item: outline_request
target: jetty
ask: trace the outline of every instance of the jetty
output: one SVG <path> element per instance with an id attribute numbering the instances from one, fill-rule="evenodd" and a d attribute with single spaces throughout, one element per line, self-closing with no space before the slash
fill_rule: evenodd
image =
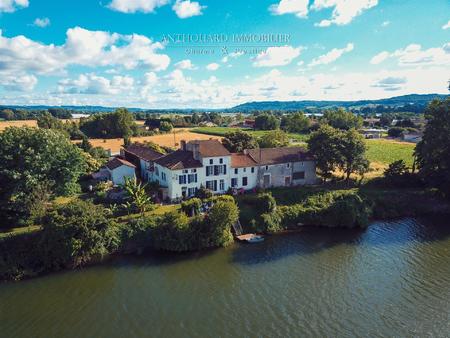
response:
<path id="1" fill-rule="evenodd" d="M 242 226 L 239 220 L 237 220 L 237 221 L 233 226 L 234 233 L 237 240 L 246 242 L 250 243 L 254 243 L 261 242 L 265 239 L 263 236 L 252 233 L 247 234 L 243 234 L 243 231 Z"/>

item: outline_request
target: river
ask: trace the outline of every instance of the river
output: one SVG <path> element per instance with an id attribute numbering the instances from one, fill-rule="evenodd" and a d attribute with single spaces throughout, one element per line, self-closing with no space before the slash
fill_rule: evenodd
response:
<path id="1" fill-rule="evenodd" d="M 0 337 L 96 337 L 300 337 L 352 337 L 356 336 L 389 337 L 421 336 L 450 337 L 450 221 L 419 221 L 405 219 L 399 221 L 373 223 L 366 231 L 358 230 L 308 228 L 300 233 L 268 237 L 265 242 L 257 244 L 236 244 L 227 248 L 186 255 L 149 254 L 138 257 L 120 257 L 106 264 L 75 271 L 59 273 L 15 283 L 0 284 Z"/>

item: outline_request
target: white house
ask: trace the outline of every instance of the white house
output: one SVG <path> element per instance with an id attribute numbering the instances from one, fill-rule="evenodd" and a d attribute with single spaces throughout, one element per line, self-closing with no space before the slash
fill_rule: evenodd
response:
<path id="1" fill-rule="evenodd" d="M 119 157 L 113 157 L 106 165 L 106 170 L 108 171 L 110 180 L 112 181 L 114 185 L 120 185 L 125 183 L 125 178 L 134 178 L 135 174 L 136 166 L 128 161 Z"/>
<path id="2" fill-rule="evenodd" d="M 312 184 L 316 183 L 316 166 L 314 158 L 302 148 L 298 147 L 271 148 L 265 149 L 251 149 L 238 154 L 229 152 L 218 140 L 197 140 L 188 142 L 181 141 L 181 149 L 155 159 L 152 171 L 148 170 L 146 176 L 149 181 L 158 181 L 163 191 L 163 198 L 173 200 L 194 196 L 196 192 L 201 186 L 205 187 L 218 194 L 227 192 L 231 188 L 239 190 L 251 190 L 257 187 L 274 187 Z"/>
<path id="3" fill-rule="evenodd" d="M 165 155 L 156 151 L 148 146 L 144 144 L 138 143 L 134 143 L 121 150 L 121 154 L 123 158 L 132 163 L 136 166 L 138 176 L 145 181 L 152 180 L 154 168 L 154 164 L 155 160 Z"/>

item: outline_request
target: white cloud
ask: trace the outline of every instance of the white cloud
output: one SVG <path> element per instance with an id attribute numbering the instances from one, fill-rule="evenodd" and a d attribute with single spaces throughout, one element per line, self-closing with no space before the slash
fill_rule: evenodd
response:
<path id="1" fill-rule="evenodd" d="M 291 46 L 286 45 L 279 47 L 271 47 L 267 48 L 267 50 L 262 52 L 253 58 L 253 66 L 258 67 L 264 67 L 283 66 L 291 63 L 295 58 L 299 56 L 302 50 L 302 47 L 295 48 Z"/>
<path id="2" fill-rule="evenodd" d="M 166 69 L 170 62 L 170 58 L 166 55 L 157 52 L 164 47 L 159 42 L 155 43 L 150 39 L 144 36 L 135 34 L 131 35 L 123 35 L 100 31 L 91 31 L 78 27 L 67 30 L 65 43 L 63 45 L 45 44 L 31 40 L 22 35 L 10 38 L 5 37 L 0 33 L 0 75 L 32 72 L 36 74 L 51 74 L 64 72 L 67 66 L 74 65 L 79 65 L 91 67 L 108 66 L 122 66 L 129 70 L 140 67 L 150 70 L 160 71 Z"/>
<path id="3" fill-rule="evenodd" d="M 388 58 L 389 58 L 390 54 L 388 52 L 384 51 L 383 51 L 373 57 L 370 62 L 372 64 L 378 64 L 382 62 Z"/>
<path id="4" fill-rule="evenodd" d="M 329 52 L 314 59 L 312 61 L 309 65 L 309 67 L 313 67 L 313 66 L 329 64 L 335 61 L 340 58 L 343 54 L 351 51 L 355 48 L 353 43 L 348 43 L 346 47 L 341 49 L 334 48 Z"/>
<path id="5" fill-rule="evenodd" d="M 25 8 L 29 6 L 29 1 L 27 0 L 0 0 L 0 13 L 4 12 L 9 13 L 13 12 L 20 8 Z"/>
<path id="6" fill-rule="evenodd" d="M 308 8 L 309 0 L 282 0 L 277 4 L 272 4 L 269 8 L 272 14 L 277 15 L 290 14 L 294 14 L 300 18 L 306 18 L 308 13 Z"/>
<path id="7" fill-rule="evenodd" d="M 64 79 L 58 82 L 58 93 L 75 94 L 109 95 L 115 95 L 124 91 L 128 91 L 132 89 L 134 84 L 134 79 L 127 76 L 115 76 L 111 79 L 110 79 L 92 74 L 82 74 L 76 79 Z"/>
<path id="8" fill-rule="evenodd" d="M 364 11 L 376 6 L 378 4 L 378 0 L 315 0 L 313 6 L 312 4 L 311 9 L 315 10 L 319 10 L 326 9 L 334 7 L 331 19 L 327 20 L 323 20 L 319 23 L 316 24 L 316 26 L 323 27 L 327 27 L 333 24 L 340 25 L 345 25 L 350 23 L 355 17 L 359 15 Z"/>
<path id="9" fill-rule="evenodd" d="M 446 65 L 450 65 L 450 42 L 440 47 L 426 49 L 422 49 L 421 45 L 417 44 L 411 44 L 403 49 L 399 49 L 391 53 L 384 51 L 374 56 L 370 62 L 373 64 L 378 64 L 390 58 L 397 59 L 399 66 L 417 66 Z"/>
<path id="10" fill-rule="evenodd" d="M 384 21 L 381 25 L 382 27 L 386 27 L 390 25 L 390 21 Z"/>
<path id="11" fill-rule="evenodd" d="M 192 64 L 191 60 L 187 59 L 185 59 L 178 62 L 174 65 L 177 69 L 188 70 L 193 70 L 197 68 Z"/>
<path id="12" fill-rule="evenodd" d="M 386 91 L 396 91 L 400 90 L 407 81 L 406 77 L 387 77 L 378 80 L 371 86 L 374 87 L 382 88 Z"/>
<path id="13" fill-rule="evenodd" d="M 207 70 L 212 71 L 217 71 L 215 70 L 219 69 L 220 65 L 216 63 L 211 63 L 207 65 L 206 68 Z"/>
<path id="14" fill-rule="evenodd" d="M 119 12 L 128 13 L 132 13 L 139 12 L 148 13 L 153 12 L 157 8 L 165 5 L 169 3 L 169 0 L 114 0 L 107 6 L 111 9 Z"/>
<path id="15" fill-rule="evenodd" d="M 5 90 L 9 91 L 28 92 L 33 90 L 35 86 L 38 82 L 37 78 L 33 75 L 24 75 L 20 76 L 9 76 L 0 78 L 0 84 Z"/>
<path id="16" fill-rule="evenodd" d="M 187 0 L 177 0 L 173 6 L 172 9 L 174 10 L 178 17 L 184 19 L 184 18 L 188 18 L 194 16 L 203 15 L 202 10 L 206 8 L 206 6 L 201 6 L 198 2 Z"/>
<path id="17" fill-rule="evenodd" d="M 450 19 L 447 23 L 442 26 L 442 29 L 447 30 L 445 29 L 450 29 Z"/>
<path id="18" fill-rule="evenodd" d="M 46 27 L 50 25 L 50 21 L 49 18 L 36 18 L 33 23 L 33 25 L 39 27 L 43 28 Z"/>
<path id="19" fill-rule="evenodd" d="M 243 53 L 245 52 L 239 51 L 238 52 L 234 52 L 230 53 L 223 57 L 221 61 L 224 63 L 227 63 L 231 57 L 232 58 L 235 59 L 245 54 Z"/>

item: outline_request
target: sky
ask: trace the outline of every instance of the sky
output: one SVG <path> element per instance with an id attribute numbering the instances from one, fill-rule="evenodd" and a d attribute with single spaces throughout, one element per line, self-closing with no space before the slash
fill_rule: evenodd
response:
<path id="1" fill-rule="evenodd" d="M 0 0 L 0 105 L 93 105 L 150 108 L 225 108 L 252 101 L 347 100 L 376 99 L 408 94 L 446 93 L 450 76 L 450 0 L 239 0 L 63 0 Z"/>

